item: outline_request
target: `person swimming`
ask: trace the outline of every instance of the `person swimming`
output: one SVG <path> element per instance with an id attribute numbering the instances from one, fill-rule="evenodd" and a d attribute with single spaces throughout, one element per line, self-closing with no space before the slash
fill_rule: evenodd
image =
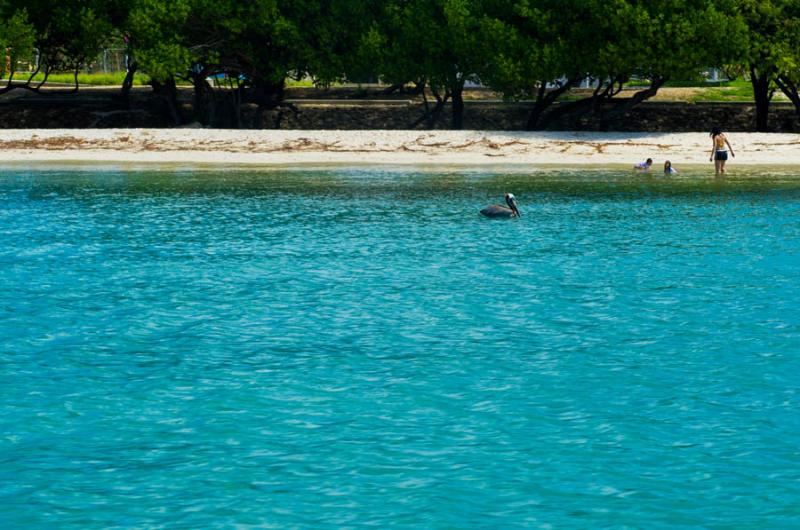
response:
<path id="1" fill-rule="evenodd" d="M 722 131 L 720 127 L 714 126 L 710 134 L 712 138 L 712 148 L 709 161 L 715 161 L 715 174 L 717 175 L 725 173 L 725 165 L 728 158 L 728 150 L 730 150 L 731 156 L 735 158 L 735 153 L 726 136 Z"/>
<path id="2" fill-rule="evenodd" d="M 677 169 L 674 168 L 669 160 L 666 160 L 664 164 L 664 173 L 667 174 L 674 174 L 678 173 Z"/>
<path id="3" fill-rule="evenodd" d="M 646 171 L 650 169 L 653 163 L 653 162 L 652 158 L 648 158 L 645 162 L 635 164 L 633 169 Z"/>

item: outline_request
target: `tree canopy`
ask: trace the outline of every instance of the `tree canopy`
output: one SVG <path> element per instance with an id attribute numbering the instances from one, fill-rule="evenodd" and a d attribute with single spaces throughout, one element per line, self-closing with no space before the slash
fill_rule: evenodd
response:
<path id="1" fill-rule="evenodd" d="M 782 90 L 793 103 L 800 118 L 800 96 L 798 96 L 798 85 L 800 81 L 800 10 L 800 4 L 795 0 L 741 0 L 738 5 L 741 15 L 749 30 L 749 37 L 745 53 L 740 58 L 740 62 L 748 74 L 754 90 L 754 96 L 757 109 L 756 129 L 760 131 L 769 130 L 768 119 L 768 108 L 776 89 Z"/>
<path id="2" fill-rule="evenodd" d="M 753 84 L 759 130 L 768 130 L 767 113 L 772 95 L 780 90 L 794 102 L 800 117 L 800 2 L 794 0 L 250 0 L 21 0 L 0 0 L 0 48 L 7 52 L 0 71 L 7 80 L 3 92 L 17 88 L 39 89 L 32 74 L 17 75 L 19 60 L 37 54 L 37 73 L 75 72 L 90 63 L 109 42 L 125 42 L 130 78 L 136 70 L 148 75 L 154 88 L 169 99 L 177 121 L 174 97 L 176 80 L 191 81 L 195 92 L 194 112 L 202 122 L 213 123 L 223 116 L 236 116 L 242 102 L 253 102 L 266 109 L 281 105 L 288 78 L 307 79 L 320 86 L 347 80 L 378 79 L 396 88 L 411 83 L 423 94 L 427 113 L 418 121 L 433 126 L 448 102 L 452 110 L 451 125 L 459 129 L 463 123 L 463 89 L 469 83 L 478 83 L 495 90 L 508 99 L 533 101 L 527 127 L 542 128 L 561 113 L 574 111 L 593 112 L 609 117 L 651 97 L 669 80 L 701 79 L 702 72 L 712 67 L 742 72 Z M 587 97 L 554 105 L 580 83 L 593 88 Z M 643 88 L 615 105 L 621 89 L 635 81 Z M 429 108 L 428 95 L 436 100 Z"/>
<path id="3" fill-rule="evenodd" d="M 560 96 L 580 81 L 588 79 L 595 90 L 592 96 L 572 106 L 594 106 L 617 95 L 625 84 L 634 77 L 648 81 L 649 87 L 630 98 L 629 104 L 635 104 L 654 95 L 667 80 L 697 78 L 702 70 L 734 60 L 741 51 L 745 28 L 730 4 L 709 0 L 618 0 L 606 1 L 584 0 L 515 0 L 509 10 L 507 1 L 495 0 L 491 5 L 486 24 L 492 34 L 496 58 L 484 79 L 510 98 L 534 98 L 535 104 L 528 122 L 529 128 L 537 128 L 542 112 Z"/>

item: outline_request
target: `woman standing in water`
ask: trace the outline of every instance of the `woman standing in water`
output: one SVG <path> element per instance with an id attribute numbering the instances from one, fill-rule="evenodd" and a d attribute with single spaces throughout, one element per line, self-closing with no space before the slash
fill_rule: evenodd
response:
<path id="1" fill-rule="evenodd" d="M 726 136 L 722 131 L 720 127 L 714 127 L 709 135 L 712 137 L 712 148 L 710 160 L 715 162 L 715 174 L 717 175 L 725 173 L 725 165 L 728 158 L 728 149 L 735 159 L 735 154 Z"/>

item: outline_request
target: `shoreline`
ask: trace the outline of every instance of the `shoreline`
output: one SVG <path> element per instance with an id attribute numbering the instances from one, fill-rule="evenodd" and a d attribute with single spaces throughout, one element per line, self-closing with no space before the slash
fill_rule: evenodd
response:
<path id="1" fill-rule="evenodd" d="M 499 131 L 283 130 L 235 130 L 191 128 L 166 129 L 8 129 L 0 132 L 0 150 L 3 162 L 15 165 L 32 163 L 59 164 L 69 163 L 198 165 L 204 166 L 385 165 L 453 166 L 462 167 L 481 166 L 629 166 L 650 157 L 656 170 L 667 158 L 676 166 L 707 166 L 711 143 L 707 133 L 503 132 Z M 800 166 L 800 134 L 782 133 L 729 133 L 737 157 L 729 160 L 730 166 Z"/>

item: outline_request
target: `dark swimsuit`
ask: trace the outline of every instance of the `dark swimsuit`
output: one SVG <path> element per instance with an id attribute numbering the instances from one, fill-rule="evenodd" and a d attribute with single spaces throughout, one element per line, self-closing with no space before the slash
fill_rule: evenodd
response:
<path id="1" fill-rule="evenodd" d="M 728 153 L 726 148 L 725 148 L 723 143 L 723 147 L 716 147 L 715 150 L 715 160 L 718 161 L 727 161 L 728 157 Z M 716 142 L 716 137 L 715 139 L 715 144 Z"/>

